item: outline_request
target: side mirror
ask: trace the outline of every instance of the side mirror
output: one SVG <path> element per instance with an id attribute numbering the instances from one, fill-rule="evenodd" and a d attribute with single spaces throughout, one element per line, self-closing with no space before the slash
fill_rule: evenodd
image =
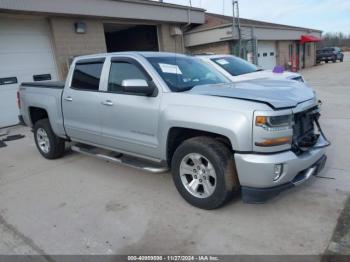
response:
<path id="1" fill-rule="evenodd" d="M 149 96 L 153 95 L 155 90 L 155 86 L 153 85 L 149 85 L 147 81 L 142 79 L 125 79 L 127 80 L 123 80 L 121 84 L 124 90 L 124 92 L 129 93 L 147 96 Z"/>

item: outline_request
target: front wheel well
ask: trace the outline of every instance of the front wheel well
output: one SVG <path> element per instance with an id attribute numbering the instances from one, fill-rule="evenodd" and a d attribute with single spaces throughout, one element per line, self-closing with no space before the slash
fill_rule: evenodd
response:
<path id="1" fill-rule="evenodd" d="M 186 128 L 174 127 L 172 128 L 171 128 L 168 134 L 167 143 L 167 162 L 170 168 L 172 158 L 175 151 L 178 147 L 180 145 L 185 141 L 191 138 L 196 137 L 204 136 L 213 138 L 221 142 L 226 146 L 227 146 L 230 151 L 233 151 L 231 141 L 225 136 L 218 134 L 200 130 Z"/>
<path id="2" fill-rule="evenodd" d="M 30 107 L 29 109 L 30 119 L 33 126 L 34 126 L 37 121 L 48 118 L 48 114 L 46 110 L 42 108 L 34 107 Z"/>

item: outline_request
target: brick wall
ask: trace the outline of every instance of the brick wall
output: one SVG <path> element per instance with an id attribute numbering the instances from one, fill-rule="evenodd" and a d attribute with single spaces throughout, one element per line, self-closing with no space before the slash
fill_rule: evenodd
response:
<path id="1" fill-rule="evenodd" d="M 197 46 L 192 47 L 188 48 L 188 51 L 193 54 L 207 53 L 224 54 L 231 54 L 231 50 L 229 42 L 225 41 L 227 42 L 221 42 L 203 45 Z"/>
<path id="2" fill-rule="evenodd" d="M 315 65 L 316 63 L 316 44 L 314 43 L 306 43 L 305 50 L 305 67 L 310 67 Z"/>
<path id="3" fill-rule="evenodd" d="M 158 27 L 158 31 L 159 47 L 160 51 L 169 52 L 184 53 L 184 49 L 182 36 L 172 36 L 171 33 L 171 27 L 174 25 L 168 24 L 160 24 Z"/>
<path id="4" fill-rule="evenodd" d="M 103 25 L 101 20 L 86 19 L 56 18 L 50 18 L 50 22 L 55 50 L 56 59 L 61 80 L 65 78 L 67 74 L 69 66 L 69 60 L 74 56 L 107 52 Z M 75 27 L 74 25 L 77 21 L 86 23 L 86 34 L 79 34 L 75 33 Z"/>
<path id="5" fill-rule="evenodd" d="M 105 37 L 103 24 L 101 20 L 95 19 L 86 19 L 53 17 L 55 18 L 50 18 L 50 22 L 57 64 L 59 71 L 60 78 L 64 79 L 68 72 L 70 59 L 74 56 L 107 52 L 106 42 Z M 160 51 L 184 53 L 183 41 L 182 36 L 171 36 L 171 24 L 160 24 L 158 27 L 158 35 Z M 76 34 L 74 25 L 77 21 L 86 23 L 87 32 L 84 34 Z"/>
<path id="6" fill-rule="evenodd" d="M 290 45 L 295 43 L 292 42 L 294 41 L 277 41 L 277 64 L 286 67 L 284 68 L 288 68 L 288 63 L 291 62 L 290 59 Z M 293 49 L 295 50 L 295 45 Z"/>
<path id="7" fill-rule="evenodd" d="M 301 67 L 303 62 L 302 60 L 303 58 L 303 45 L 300 45 L 300 52 L 299 57 L 297 57 L 297 45 L 298 41 L 278 41 L 277 43 L 278 52 L 277 61 L 278 65 L 281 65 L 288 69 L 288 63 L 291 60 L 289 56 L 290 49 L 290 45 L 293 45 L 293 54 L 294 60 L 299 58 L 300 64 Z M 315 43 L 306 43 L 305 48 L 305 68 L 314 66 L 316 62 L 316 47 Z"/>

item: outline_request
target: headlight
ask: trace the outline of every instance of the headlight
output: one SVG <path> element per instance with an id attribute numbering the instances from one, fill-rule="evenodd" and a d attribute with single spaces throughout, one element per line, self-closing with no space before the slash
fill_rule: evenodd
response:
<path id="1" fill-rule="evenodd" d="M 259 135 L 257 140 L 255 141 L 255 145 L 259 147 L 269 147 L 285 145 L 290 145 L 292 142 L 292 135 L 291 130 L 293 122 L 293 115 L 289 114 L 290 115 L 270 116 L 256 116 L 255 124 L 258 128 L 261 127 L 264 134 Z"/>
<path id="2" fill-rule="evenodd" d="M 256 116 L 256 120 L 255 122 L 256 126 L 260 126 L 271 131 L 278 130 L 282 130 L 291 127 L 293 122 L 293 116 L 291 115 L 282 115 L 280 116 Z"/>

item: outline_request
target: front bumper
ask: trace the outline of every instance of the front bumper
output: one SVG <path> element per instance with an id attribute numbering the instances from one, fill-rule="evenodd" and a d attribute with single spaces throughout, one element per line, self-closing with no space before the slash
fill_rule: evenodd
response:
<path id="1" fill-rule="evenodd" d="M 336 57 L 334 56 L 330 56 L 326 57 L 323 57 L 318 60 L 325 61 L 332 60 Z"/>
<path id="2" fill-rule="evenodd" d="M 297 186 L 308 180 L 313 175 L 315 175 L 322 170 L 326 162 L 325 149 L 328 143 L 325 139 L 321 136 L 314 149 L 312 149 L 300 155 L 296 155 L 294 152 L 290 151 L 274 154 L 235 154 L 235 159 L 238 177 L 241 185 L 243 201 L 251 203 L 261 203 L 277 195 L 284 190 Z M 273 181 L 275 177 L 274 170 L 276 164 L 283 164 L 283 171 L 280 177 L 277 181 Z"/>

